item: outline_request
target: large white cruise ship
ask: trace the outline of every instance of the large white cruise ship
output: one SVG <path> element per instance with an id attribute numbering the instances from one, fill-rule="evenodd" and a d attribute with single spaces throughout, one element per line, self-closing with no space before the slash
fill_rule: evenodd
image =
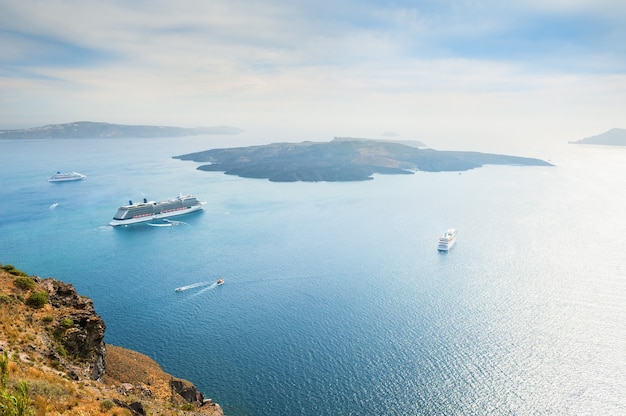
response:
<path id="1" fill-rule="evenodd" d="M 456 241 L 457 230 L 450 228 L 439 238 L 438 249 L 440 251 L 447 251 L 452 248 Z"/>
<path id="2" fill-rule="evenodd" d="M 143 200 L 143 202 L 137 203 L 130 201 L 128 205 L 124 205 L 119 208 L 109 225 L 114 226 L 118 226 L 143 222 L 167 218 L 182 215 L 203 209 L 204 202 L 198 201 L 198 199 L 192 195 L 181 195 L 177 197 L 164 201 L 159 202 Z"/>
<path id="3" fill-rule="evenodd" d="M 77 172 L 61 173 L 59 170 L 56 174 L 49 178 L 49 182 L 59 182 L 72 181 L 81 180 L 85 178 L 86 176 Z"/>

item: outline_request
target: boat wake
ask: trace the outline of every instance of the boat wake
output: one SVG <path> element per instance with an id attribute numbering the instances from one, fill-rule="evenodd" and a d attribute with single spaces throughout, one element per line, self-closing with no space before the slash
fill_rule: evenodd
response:
<path id="1" fill-rule="evenodd" d="M 218 285 L 215 281 L 208 286 L 190 296 L 190 298 L 192 298 L 196 296 L 198 296 L 205 292 L 213 289 L 217 287 Z"/>
<path id="2" fill-rule="evenodd" d="M 180 292 L 195 288 L 196 288 L 212 284 L 216 286 L 216 283 L 212 281 L 204 281 L 206 282 L 201 282 L 189 285 L 179 287 L 175 289 L 176 292 Z"/>
<path id="3" fill-rule="evenodd" d="M 56 208 L 59 204 L 58 202 L 56 203 L 52 203 L 54 204 L 50 205 L 49 209 L 52 210 Z"/>
<path id="4" fill-rule="evenodd" d="M 181 224 L 185 225 L 189 225 L 190 224 L 180 221 L 176 221 L 164 219 L 162 222 L 158 222 L 154 223 L 150 222 L 146 224 L 154 227 L 167 227 L 181 225 Z"/>

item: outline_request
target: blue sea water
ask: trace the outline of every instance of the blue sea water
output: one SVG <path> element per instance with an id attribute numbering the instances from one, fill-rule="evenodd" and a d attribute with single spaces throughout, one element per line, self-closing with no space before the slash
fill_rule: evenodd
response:
<path id="1" fill-rule="evenodd" d="M 0 261 L 42 277 L 54 277 L 74 284 L 80 293 L 90 297 L 107 324 L 106 342 L 143 352 L 158 361 L 167 372 L 190 380 L 233 415 L 626 415 L 626 148 L 567 145 L 551 149 L 552 167 L 489 166 L 471 171 L 375 177 L 372 181 L 349 183 L 275 183 L 195 170 L 196 164 L 170 158 L 175 155 L 229 145 L 226 138 L 173 139 L 0 140 Z M 193 193 L 207 203 L 204 211 L 179 218 L 182 224 L 170 227 L 137 226 L 114 228 L 107 225 L 117 208 L 130 199 L 166 199 L 181 193 Z M 450 226 L 459 229 L 458 242 L 450 253 L 436 252 L 437 237 Z M 86 173 L 85 181 L 49 184 L 46 179 L 58 170 Z M 175 287 L 203 283 L 180 293 Z M 223 286 L 213 285 L 219 276 L 226 280 Z"/>

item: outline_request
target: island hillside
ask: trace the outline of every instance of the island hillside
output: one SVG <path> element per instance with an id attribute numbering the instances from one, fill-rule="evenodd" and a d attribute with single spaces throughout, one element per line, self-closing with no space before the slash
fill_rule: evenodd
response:
<path id="1" fill-rule="evenodd" d="M 626 129 L 614 128 L 610 130 L 598 135 L 585 138 L 576 141 L 572 141 L 569 143 L 578 144 L 596 144 L 603 145 L 622 146 L 626 146 Z"/>
<path id="2" fill-rule="evenodd" d="M 74 138 L 86 139 L 93 138 L 144 138 L 177 137 L 201 135 L 221 135 L 238 134 L 242 132 L 240 129 L 226 126 L 206 127 L 188 128 L 161 126 L 123 125 L 100 122 L 81 121 L 71 123 L 50 125 L 25 129 L 13 130 L 0 130 L 0 139 L 29 139 Z"/>
<path id="3" fill-rule="evenodd" d="M 174 158 L 199 162 L 210 162 L 196 168 L 205 171 L 221 171 L 227 174 L 250 178 L 261 178 L 276 182 L 313 181 L 359 181 L 373 179 L 372 174 L 411 174 L 417 171 L 437 172 L 448 171 L 465 171 L 489 164 L 531 166 L 551 166 L 551 164 L 539 159 L 464 151 L 439 151 L 398 142 L 364 139 L 336 138 L 329 142 L 278 143 L 246 147 L 214 149 L 176 156 Z"/>
<path id="4" fill-rule="evenodd" d="M 202 415 L 223 416 L 222 407 L 203 396 L 190 382 L 165 373 L 155 361 L 140 353 L 104 343 L 105 323 L 95 311 L 91 300 L 78 294 L 72 285 L 54 279 L 31 276 L 11 265 L 0 265 L 0 415 L 151 415 L 184 416 Z"/>

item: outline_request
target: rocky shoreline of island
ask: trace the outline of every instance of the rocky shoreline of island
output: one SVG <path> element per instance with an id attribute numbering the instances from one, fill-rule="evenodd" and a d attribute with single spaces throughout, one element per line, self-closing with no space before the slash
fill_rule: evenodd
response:
<path id="1" fill-rule="evenodd" d="M 372 180 L 374 174 L 413 174 L 418 171 L 431 172 L 460 172 L 488 165 L 553 166 L 549 162 L 534 158 L 464 151 L 442 151 L 394 141 L 366 139 L 336 138 L 328 142 L 275 143 L 264 145 L 230 148 L 213 149 L 176 156 L 172 158 L 203 163 L 196 169 L 204 171 L 215 171 L 246 178 L 266 179 L 275 182 L 359 181 Z"/>

